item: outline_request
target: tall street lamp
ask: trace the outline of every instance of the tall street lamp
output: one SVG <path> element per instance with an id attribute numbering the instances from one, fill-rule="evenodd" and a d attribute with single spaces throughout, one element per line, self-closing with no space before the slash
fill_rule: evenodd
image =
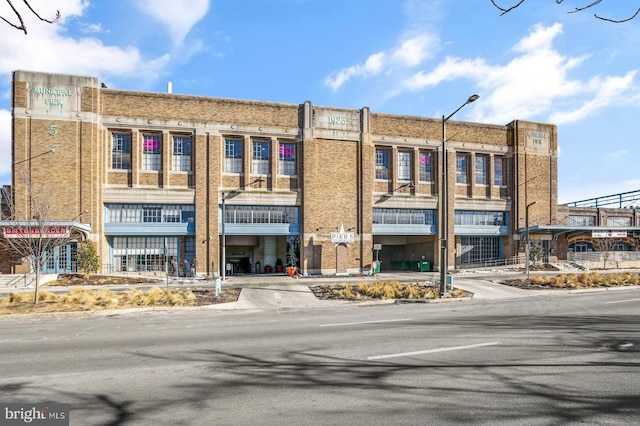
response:
<path id="1" fill-rule="evenodd" d="M 526 278 L 529 279 L 529 273 L 530 251 L 530 245 L 529 222 L 529 208 L 537 203 L 537 200 L 527 204 L 525 214 L 525 224 L 526 228 L 525 232 L 526 236 L 525 257 L 525 264 Z"/>
<path id="2" fill-rule="evenodd" d="M 441 192 L 441 225 L 440 229 L 441 237 L 441 256 L 440 279 L 440 296 L 444 296 L 446 292 L 446 278 L 448 266 L 447 259 L 448 209 L 447 180 L 447 159 L 446 136 L 446 122 L 465 106 L 477 100 L 480 95 L 474 94 L 467 99 L 468 100 L 447 117 L 442 116 L 442 174 L 441 183 L 442 187 Z"/>

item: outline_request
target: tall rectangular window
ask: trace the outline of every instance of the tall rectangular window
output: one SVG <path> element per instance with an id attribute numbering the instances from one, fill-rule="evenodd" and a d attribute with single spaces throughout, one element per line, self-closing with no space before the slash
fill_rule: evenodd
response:
<path id="1" fill-rule="evenodd" d="M 144 170 L 161 170 L 162 136 L 157 134 L 143 134 L 143 145 L 142 168 Z"/>
<path id="2" fill-rule="evenodd" d="M 265 141 L 254 141 L 253 144 L 252 172 L 253 174 L 260 175 L 269 175 L 269 142 Z"/>
<path id="3" fill-rule="evenodd" d="M 467 155 L 463 154 L 457 154 L 456 157 L 456 183 L 461 184 L 467 184 Z"/>
<path id="4" fill-rule="evenodd" d="M 488 155 L 476 155 L 475 160 L 475 174 L 476 184 L 481 185 L 487 185 L 488 165 L 488 159 L 489 159 Z"/>
<path id="5" fill-rule="evenodd" d="M 243 167 L 243 141 L 239 139 L 225 139 L 225 172 L 230 173 L 242 173 Z"/>
<path id="6" fill-rule="evenodd" d="M 378 179 L 389 180 L 389 149 L 376 149 L 376 161 L 375 178 Z"/>
<path id="7" fill-rule="evenodd" d="M 419 155 L 419 180 L 423 182 L 431 182 L 431 169 L 432 153 L 425 151 L 421 151 Z"/>
<path id="8" fill-rule="evenodd" d="M 411 152 L 407 151 L 398 151 L 398 174 L 397 179 L 400 180 L 407 180 L 407 181 L 411 179 Z"/>
<path id="9" fill-rule="evenodd" d="M 112 162 L 111 169 L 131 169 L 131 134 L 127 133 L 112 133 Z"/>
<path id="10" fill-rule="evenodd" d="M 279 148 L 279 167 L 278 174 L 286 176 L 296 176 L 296 152 L 295 147 L 297 146 L 293 143 L 280 143 Z"/>
<path id="11" fill-rule="evenodd" d="M 172 166 L 174 171 L 192 171 L 191 160 L 191 136 L 173 136 L 173 157 Z"/>
<path id="12" fill-rule="evenodd" d="M 498 156 L 494 157 L 494 186 L 506 186 L 505 174 L 506 158 Z"/>

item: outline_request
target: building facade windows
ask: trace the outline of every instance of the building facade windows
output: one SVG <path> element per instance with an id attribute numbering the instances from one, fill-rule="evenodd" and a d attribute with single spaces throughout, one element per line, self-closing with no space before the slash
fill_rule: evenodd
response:
<path id="1" fill-rule="evenodd" d="M 398 172 L 397 179 L 400 180 L 407 181 L 411 179 L 411 151 L 398 151 L 397 156 L 398 154 Z"/>
<path id="2" fill-rule="evenodd" d="M 299 207 L 293 207 L 267 206 L 231 205 L 225 205 L 225 223 L 230 224 L 286 224 L 299 225 Z"/>
<path id="3" fill-rule="evenodd" d="M 468 184 L 468 177 L 467 179 L 468 173 L 467 167 L 468 161 L 468 155 L 464 154 L 456 154 L 456 184 Z"/>
<path id="4" fill-rule="evenodd" d="M 296 146 L 294 143 L 284 142 L 279 143 L 279 155 L 278 174 L 285 176 L 294 176 L 297 174 L 296 169 Z"/>
<path id="5" fill-rule="evenodd" d="M 111 168 L 118 170 L 126 170 L 131 169 L 131 133 L 112 133 L 112 157 Z"/>
<path id="6" fill-rule="evenodd" d="M 429 151 L 421 151 L 419 155 L 419 180 L 422 182 L 431 182 L 432 179 L 431 174 L 432 153 Z"/>
<path id="7" fill-rule="evenodd" d="M 504 226 L 506 223 L 506 213 L 502 211 L 474 211 L 456 210 L 454 221 L 456 225 L 477 226 Z"/>
<path id="8" fill-rule="evenodd" d="M 161 156 L 162 150 L 162 136 L 155 134 L 143 134 L 143 144 L 142 167 L 143 170 L 156 171 L 161 170 L 162 166 Z"/>
<path id="9" fill-rule="evenodd" d="M 494 159 L 494 186 L 506 186 L 505 176 L 506 164 L 506 158 L 497 155 Z"/>
<path id="10" fill-rule="evenodd" d="M 389 179 L 389 149 L 376 149 L 376 158 L 375 177 L 376 179 L 387 180 Z"/>
<path id="11" fill-rule="evenodd" d="M 172 223 L 193 221 L 195 217 L 195 206 L 191 205 L 175 205 L 171 204 L 165 205 L 122 204 L 106 204 L 105 223 L 140 223 L 149 222 Z"/>
<path id="12" fill-rule="evenodd" d="M 235 139 L 227 138 L 225 141 L 225 166 L 224 171 L 227 173 L 234 173 L 238 174 L 242 173 L 243 169 L 243 140 L 239 139 Z"/>
<path id="13" fill-rule="evenodd" d="M 178 237 L 112 237 L 113 268 L 115 272 L 121 272 L 128 271 L 132 272 L 161 271 L 165 270 L 164 257 L 178 259 Z"/>
<path id="14" fill-rule="evenodd" d="M 595 226 L 595 216 L 588 216 L 570 215 L 569 218 L 568 225 L 571 226 L 584 227 L 591 226 Z"/>
<path id="15" fill-rule="evenodd" d="M 467 264 L 497 259 L 500 259 L 500 241 L 499 237 L 461 237 L 461 254 L 460 259 L 463 264 Z"/>
<path id="16" fill-rule="evenodd" d="M 487 185 L 488 180 L 487 175 L 488 177 L 488 162 L 489 158 L 488 155 L 481 155 L 479 154 L 475 156 L 475 179 L 476 179 L 475 183 L 479 185 Z"/>
<path id="17" fill-rule="evenodd" d="M 411 209 L 381 208 L 373 208 L 373 224 L 398 224 L 421 225 L 431 225 L 435 224 L 435 210 Z"/>
<path id="18" fill-rule="evenodd" d="M 631 217 L 622 217 L 610 216 L 608 217 L 607 218 L 607 226 L 627 227 L 631 226 Z"/>
<path id="19" fill-rule="evenodd" d="M 256 175 L 269 175 L 269 141 L 253 141 L 252 164 L 252 173 Z"/>
<path id="20" fill-rule="evenodd" d="M 187 172 L 192 171 L 192 165 L 191 161 L 192 153 L 192 145 L 190 136 L 173 136 L 173 147 L 172 166 L 172 170 L 177 171 L 182 171 Z"/>

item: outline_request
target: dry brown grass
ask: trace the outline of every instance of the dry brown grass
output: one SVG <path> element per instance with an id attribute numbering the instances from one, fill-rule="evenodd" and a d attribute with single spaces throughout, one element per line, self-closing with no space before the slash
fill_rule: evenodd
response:
<path id="1" fill-rule="evenodd" d="M 347 283 L 342 284 L 310 286 L 310 288 L 315 295 L 322 299 L 328 298 L 335 299 L 358 300 L 381 300 L 402 299 L 419 300 L 419 299 L 428 300 L 439 299 L 439 288 L 418 283 L 401 283 L 397 281 L 385 282 L 377 281 L 373 283 L 361 283 L 354 286 Z M 450 296 L 456 298 L 466 297 L 470 295 L 463 290 L 456 289 L 448 293 Z"/>
<path id="2" fill-rule="evenodd" d="M 543 288 L 570 289 L 582 289 L 604 287 L 614 287 L 640 285 L 640 274 L 636 274 L 628 272 L 605 274 L 600 274 L 596 272 L 589 272 L 591 273 L 574 274 L 551 276 L 532 276 L 529 280 L 523 279 L 517 279 L 507 283 L 508 284 L 526 288 L 534 287 Z"/>
<path id="3" fill-rule="evenodd" d="M 239 289 L 224 289 L 221 296 L 210 296 L 204 291 L 173 289 L 167 290 L 156 287 L 149 290 L 132 289 L 122 293 L 116 293 L 108 289 L 90 290 L 78 287 L 61 296 L 43 290 L 39 291 L 39 304 L 33 304 L 34 292 L 14 292 L 5 297 L 0 297 L 0 315 L 41 312 L 45 313 L 49 312 L 93 311 L 107 309 L 115 309 L 151 307 L 196 306 L 211 303 L 217 303 L 237 300 Z"/>

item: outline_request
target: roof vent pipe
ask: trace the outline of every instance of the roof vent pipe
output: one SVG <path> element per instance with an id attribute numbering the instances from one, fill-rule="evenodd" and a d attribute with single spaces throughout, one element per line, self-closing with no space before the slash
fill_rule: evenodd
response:
<path id="1" fill-rule="evenodd" d="M 172 93 L 172 82 L 168 82 L 167 85 L 167 93 Z"/>

